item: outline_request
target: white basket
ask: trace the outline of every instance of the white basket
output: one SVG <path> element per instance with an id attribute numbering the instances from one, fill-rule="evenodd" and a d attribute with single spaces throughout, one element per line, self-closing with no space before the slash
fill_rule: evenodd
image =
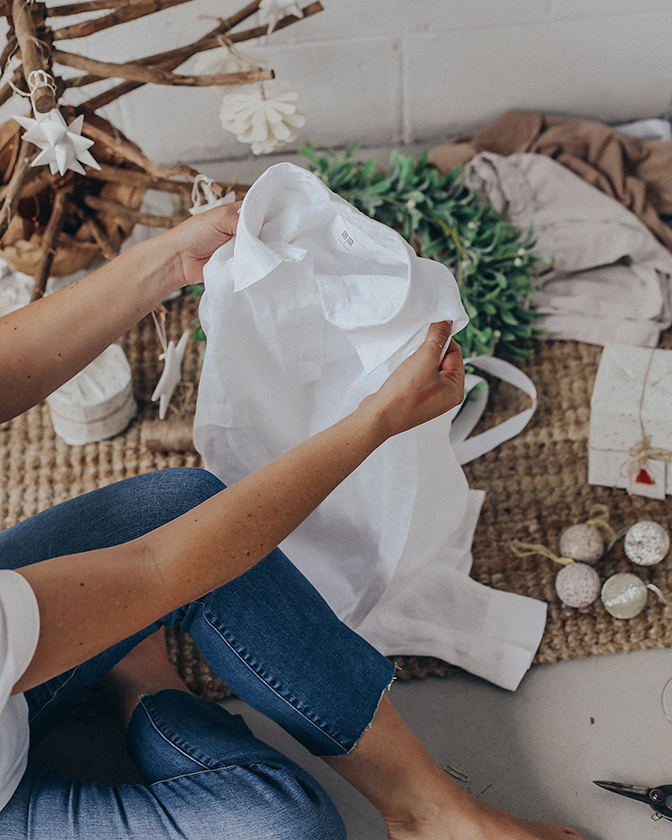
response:
<path id="1" fill-rule="evenodd" d="M 130 366 L 121 347 L 113 344 L 81 371 L 47 398 L 54 430 L 67 444 L 80 445 L 110 438 L 124 430 L 137 413 L 137 405 L 132 391 Z"/>

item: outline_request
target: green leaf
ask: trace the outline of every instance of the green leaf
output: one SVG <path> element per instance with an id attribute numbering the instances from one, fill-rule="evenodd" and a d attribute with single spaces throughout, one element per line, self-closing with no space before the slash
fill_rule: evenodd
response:
<path id="1" fill-rule="evenodd" d="M 455 275 L 470 322 L 457 338 L 465 355 L 489 355 L 495 352 L 514 361 L 522 361 L 531 351 L 531 342 L 544 332 L 533 325 L 537 314 L 528 306 L 539 283 L 539 273 L 551 265 L 550 257 L 535 250 L 536 242 L 532 224 L 524 231 L 509 223 L 493 206 L 487 194 L 468 188 L 462 179 L 463 170 L 459 165 L 443 175 L 429 164 L 426 151 L 417 160 L 394 149 L 385 168 L 372 158 L 364 162 L 354 159 L 359 144 L 350 143 L 342 155 L 334 153 L 319 154 L 308 141 L 300 149 L 310 168 L 330 188 L 367 215 L 398 230 L 421 256 L 437 260 L 448 267 Z M 197 297 L 203 292 L 202 285 L 192 287 L 191 294 Z"/>

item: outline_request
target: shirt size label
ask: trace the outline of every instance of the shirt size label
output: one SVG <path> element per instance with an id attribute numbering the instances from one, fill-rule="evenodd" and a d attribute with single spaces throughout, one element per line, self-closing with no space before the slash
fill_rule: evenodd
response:
<path id="1" fill-rule="evenodd" d="M 331 225 L 331 230 L 340 246 L 354 256 L 367 260 L 371 258 L 371 252 L 360 240 L 364 237 L 353 225 L 346 222 L 340 214 L 336 216 Z"/>

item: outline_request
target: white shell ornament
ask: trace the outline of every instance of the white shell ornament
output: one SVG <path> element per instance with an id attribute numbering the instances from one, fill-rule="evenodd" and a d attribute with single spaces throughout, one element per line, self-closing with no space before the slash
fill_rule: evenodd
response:
<path id="1" fill-rule="evenodd" d="M 571 526 L 561 534 L 559 545 L 560 553 L 563 557 L 570 557 L 577 561 L 593 565 L 601 558 L 604 552 L 604 542 L 599 530 L 588 523 Z"/>
<path id="2" fill-rule="evenodd" d="M 614 618 L 625 619 L 632 618 L 639 614 L 645 607 L 648 595 L 648 589 L 642 580 L 635 575 L 628 573 L 618 573 L 607 579 L 602 588 L 601 597 L 605 608 Z"/>
<path id="3" fill-rule="evenodd" d="M 633 563 L 645 566 L 655 565 L 664 559 L 670 549 L 670 541 L 667 531 L 659 524 L 652 521 L 644 520 L 634 524 L 627 532 L 624 542 L 624 549 L 627 556 Z"/>
<path id="4" fill-rule="evenodd" d="M 233 132 L 240 142 L 251 144 L 251 149 L 254 154 L 263 154 L 271 152 L 296 139 L 298 129 L 305 125 L 305 117 L 298 111 L 303 105 L 296 90 L 287 85 L 276 82 L 269 82 L 256 85 L 241 86 L 237 91 L 223 96 L 220 112 L 220 121 L 224 129 Z"/>
<path id="5" fill-rule="evenodd" d="M 587 606 L 594 602 L 600 593 L 600 580 L 599 576 L 593 567 L 585 563 L 575 562 L 564 566 L 556 576 L 555 585 L 556 591 L 561 601 L 568 606 L 578 608 Z"/>

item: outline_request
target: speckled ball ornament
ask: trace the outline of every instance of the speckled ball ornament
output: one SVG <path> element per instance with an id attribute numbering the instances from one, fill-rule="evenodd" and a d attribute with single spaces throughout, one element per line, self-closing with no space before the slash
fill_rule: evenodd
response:
<path id="1" fill-rule="evenodd" d="M 561 534 L 559 546 L 560 554 L 564 557 L 570 557 L 577 561 L 593 565 L 602 557 L 604 550 L 604 543 L 600 532 L 593 526 L 586 523 L 572 526 L 568 528 Z"/>
<path id="2" fill-rule="evenodd" d="M 664 527 L 656 522 L 651 522 L 646 518 L 640 522 L 636 522 L 625 536 L 625 541 L 623 545 L 627 557 L 639 566 L 652 566 L 664 559 L 670 549 L 670 539 Z"/>
<path id="3" fill-rule="evenodd" d="M 587 606 L 594 602 L 600 593 L 600 580 L 599 576 L 593 567 L 583 562 L 575 562 L 564 566 L 556 576 L 555 585 L 556 591 L 561 601 L 568 606 L 578 608 Z"/>
<path id="4" fill-rule="evenodd" d="M 606 580 L 602 588 L 601 597 L 605 608 L 614 618 L 625 619 L 633 618 L 643 610 L 647 602 L 648 590 L 643 581 L 635 575 L 628 573 L 617 573 Z"/>

